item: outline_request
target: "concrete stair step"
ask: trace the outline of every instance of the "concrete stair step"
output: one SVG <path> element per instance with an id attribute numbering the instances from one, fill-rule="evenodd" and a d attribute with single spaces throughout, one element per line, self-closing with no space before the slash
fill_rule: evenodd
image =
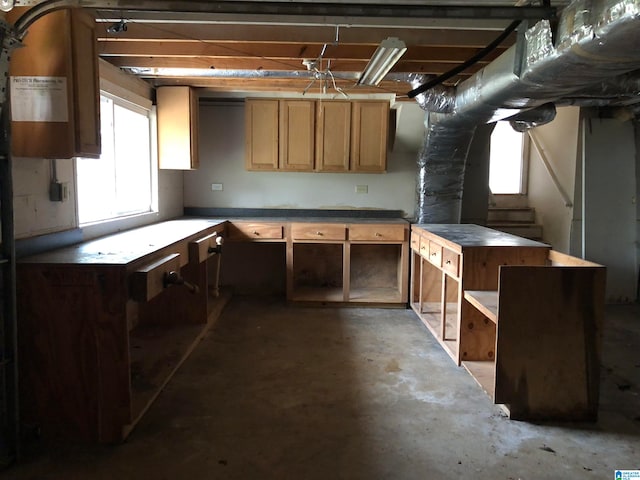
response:
<path id="1" fill-rule="evenodd" d="M 520 207 L 516 208 L 510 207 L 490 207 L 488 210 L 488 223 L 507 223 L 511 224 L 518 223 L 535 223 L 535 209 L 528 207 Z"/>

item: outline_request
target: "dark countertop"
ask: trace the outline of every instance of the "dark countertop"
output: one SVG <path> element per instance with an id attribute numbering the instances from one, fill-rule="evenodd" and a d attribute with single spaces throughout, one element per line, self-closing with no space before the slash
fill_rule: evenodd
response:
<path id="1" fill-rule="evenodd" d="M 229 218 L 229 221 L 264 223 L 269 222 L 294 223 L 327 223 L 350 224 L 388 224 L 409 225 L 408 221 L 401 218 L 371 218 L 349 217 L 240 217 L 236 218 Z"/>
<path id="2" fill-rule="evenodd" d="M 551 248 L 548 244 L 539 242 L 474 224 L 413 224 L 412 229 L 421 229 L 434 234 L 450 242 L 463 248 L 468 247 L 488 247 L 492 246 L 507 247 L 530 247 Z"/>
<path id="3" fill-rule="evenodd" d="M 305 218 L 321 218 L 325 219 L 334 218 L 342 218 L 357 219 L 374 218 L 379 219 L 400 218 L 404 218 L 404 212 L 400 210 L 372 209 L 361 208 L 341 209 L 320 209 L 288 208 L 224 208 L 202 207 L 184 207 L 184 216 L 203 217 L 226 218 L 249 218 L 253 219 L 264 218 L 285 218 L 289 221 Z"/>
<path id="4" fill-rule="evenodd" d="M 166 221 L 149 225 L 83 242 L 73 245 L 22 258 L 18 263 L 75 264 L 127 265 L 141 258 L 189 237 L 197 234 L 203 230 L 222 224 L 224 219 L 183 219 Z"/>
<path id="5" fill-rule="evenodd" d="M 406 220 L 399 218 L 308 217 L 244 217 L 233 219 L 183 217 L 179 219 L 166 221 L 144 226 L 67 246 L 20 258 L 18 264 L 41 264 L 106 265 L 127 265 L 155 252 L 199 233 L 204 230 L 223 224 L 228 221 L 273 222 L 335 223 L 354 224 L 394 224 L 409 225 Z"/>

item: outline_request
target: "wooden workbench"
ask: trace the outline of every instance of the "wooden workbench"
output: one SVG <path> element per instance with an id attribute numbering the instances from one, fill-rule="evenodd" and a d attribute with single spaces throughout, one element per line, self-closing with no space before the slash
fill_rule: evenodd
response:
<path id="1" fill-rule="evenodd" d="M 411 307 L 454 361 L 465 368 L 497 404 L 502 404 L 512 419 L 530 419 L 593 420 L 597 417 L 601 326 L 603 317 L 605 269 L 599 265 L 551 250 L 549 245 L 475 225 L 431 225 L 412 225 L 411 242 L 412 254 Z"/>
<path id="2" fill-rule="evenodd" d="M 118 442 L 125 438 L 207 329 L 223 301 L 209 296 L 210 279 L 207 266 L 209 257 L 215 256 L 215 237 L 224 232 L 225 222 L 217 220 L 188 220 L 164 222 L 20 259 L 17 274 L 22 422 L 40 426 L 43 434 L 52 437 L 61 436 L 93 442 Z M 177 284 L 166 283 L 171 271 Z"/>

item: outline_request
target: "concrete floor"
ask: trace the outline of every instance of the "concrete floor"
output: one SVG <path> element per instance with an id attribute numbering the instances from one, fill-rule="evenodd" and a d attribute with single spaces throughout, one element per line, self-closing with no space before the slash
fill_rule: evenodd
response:
<path id="1" fill-rule="evenodd" d="M 612 479 L 614 469 L 640 468 L 640 305 L 607 308 L 600 420 L 595 424 L 567 424 L 541 425 L 508 420 L 463 368 L 456 367 L 410 310 L 318 308 L 291 306 L 280 300 L 235 297 L 206 338 L 182 367 L 124 444 L 109 446 L 34 445 L 22 464 L 0 473 L 0 477 L 18 479 L 297 479 L 443 479 L 447 478 L 498 479 Z"/>

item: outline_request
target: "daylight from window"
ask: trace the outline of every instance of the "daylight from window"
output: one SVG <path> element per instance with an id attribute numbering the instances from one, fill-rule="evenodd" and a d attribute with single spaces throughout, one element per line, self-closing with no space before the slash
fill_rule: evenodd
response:
<path id="1" fill-rule="evenodd" d="M 493 194 L 517 194 L 522 193 L 523 139 L 524 134 L 513 130 L 509 123 L 504 121 L 497 123 L 491 137 L 489 184 L 490 189 Z"/>
<path id="2" fill-rule="evenodd" d="M 80 224 L 83 224 L 151 211 L 152 207 L 152 164 L 150 144 L 150 116 L 148 111 L 102 94 L 100 111 L 101 117 L 102 154 L 99 159 L 77 158 L 78 215 Z"/>

